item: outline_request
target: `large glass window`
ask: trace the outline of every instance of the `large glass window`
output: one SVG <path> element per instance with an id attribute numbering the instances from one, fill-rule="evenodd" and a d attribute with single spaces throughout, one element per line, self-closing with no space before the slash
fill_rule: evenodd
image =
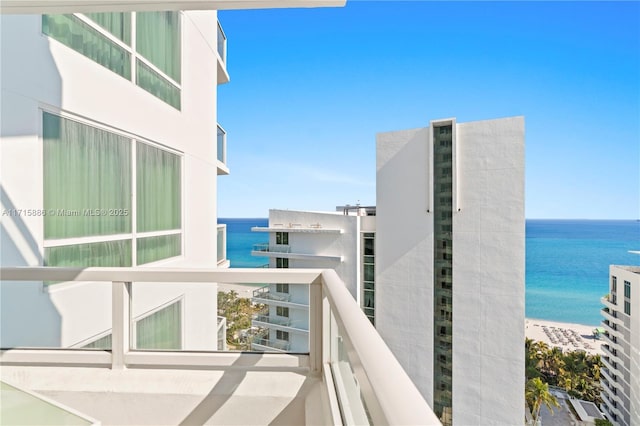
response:
<path id="1" fill-rule="evenodd" d="M 131 80 L 131 53 L 107 38 L 94 28 L 73 15 L 42 15 L 42 32 L 51 37 L 119 75 Z"/>
<path id="2" fill-rule="evenodd" d="M 276 268 L 289 268 L 289 259 L 287 258 L 276 258 Z"/>
<path id="3" fill-rule="evenodd" d="M 434 274 L 433 281 L 441 285 L 434 287 L 434 312 L 438 312 L 442 315 L 434 315 L 434 411 L 444 425 L 450 425 L 452 400 L 450 390 L 452 377 L 447 367 L 451 362 L 452 358 L 451 344 L 452 340 L 452 327 L 453 313 L 451 304 L 452 296 L 452 281 L 451 277 L 452 265 L 452 206 L 453 190 L 451 177 L 453 168 L 453 144 L 452 125 L 445 125 L 433 127 L 433 150 L 434 190 L 437 194 L 434 198 L 433 223 L 434 229 L 434 254 L 433 258 Z"/>
<path id="4" fill-rule="evenodd" d="M 181 234 L 175 234 L 171 235 L 165 235 L 142 238 L 137 238 L 137 264 L 140 265 L 168 258 L 177 256 L 181 254 Z"/>
<path id="5" fill-rule="evenodd" d="M 180 158 L 176 155 L 144 143 L 137 142 L 137 231 L 143 232 L 180 229 L 181 219 L 181 177 Z"/>
<path id="6" fill-rule="evenodd" d="M 109 241 L 81 244 L 75 244 L 45 248 L 44 253 L 44 266 L 70 267 L 127 267 L 132 266 L 132 257 L 131 240 L 120 240 L 118 241 Z"/>
<path id="7" fill-rule="evenodd" d="M 624 294 L 625 298 L 631 298 L 631 286 L 630 282 L 625 280 L 624 283 Z"/>
<path id="8" fill-rule="evenodd" d="M 289 243 L 289 233 L 287 232 L 276 232 L 276 244 L 281 245 L 288 245 Z"/>
<path id="9" fill-rule="evenodd" d="M 45 112 L 43 116 L 44 162 L 44 208 L 49 214 L 45 218 L 45 239 L 55 239 L 131 233 L 131 143 L 130 139 Z"/>
<path id="10" fill-rule="evenodd" d="M 102 28 L 106 30 L 111 34 L 128 45 L 131 45 L 131 12 L 125 12 L 123 13 L 90 13 L 86 15 L 88 17 Z"/>
<path id="11" fill-rule="evenodd" d="M 178 301 L 136 322 L 136 349 L 148 349 L 159 350 L 157 349 L 172 350 L 181 349 L 182 345 L 182 302 Z"/>
<path id="12" fill-rule="evenodd" d="M 45 238 L 44 263 L 48 266 L 85 267 L 90 266 L 116 267 L 136 264 L 143 264 L 180 255 L 182 251 L 181 214 L 181 160 L 179 156 L 148 144 L 44 111 L 43 126 L 44 211 L 48 214 L 43 217 Z M 134 172 L 137 180 L 136 213 L 132 208 Z M 132 150 L 135 145 L 137 162 L 134 166 Z"/>
<path id="13" fill-rule="evenodd" d="M 176 12 L 140 12 L 136 14 L 136 40 L 138 53 L 175 81 L 180 83 L 181 75 L 181 46 L 180 15 Z"/>
<path id="14" fill-rule="evenodd" d="M 163 12 L 111 13 L 70 14 L 62 15 L 42 15 L 42 32 L 49 36 L 127 79 L 134 81 L 143 89 L 177 109 L 181 109 L 181 17 L 179 12 Z M 135 18 L 135 45 L 133 41 L 132 27 Z M 135 61 L 135 76 L 132 76 L 132 60 Z"/>

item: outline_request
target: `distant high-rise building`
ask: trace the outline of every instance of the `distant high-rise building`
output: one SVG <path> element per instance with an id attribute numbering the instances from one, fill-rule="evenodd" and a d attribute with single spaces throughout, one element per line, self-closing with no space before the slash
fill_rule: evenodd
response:
<path id="1" fill-rule="evenodd" d="M 601 377 L 603 403 L 601 407 L 609 420 L 616 425 L 623 426 L 640 425 L 640 266 L 620 266 L 610 265 L 610 293 L 601 300 L 605 306 L 601 312 L 604 317 L 603 326 L 605 330 L 602 361 L 604 366 Z"/>
<path id="2" fill-rule="evenodd" d="M 377 207 L 375 316 L 377 329 L 444 424 L 465 425 L 522 424 L 524 417 L 524 273 L 525 267 L 524 166 L 524 118 L 515 117 L 457 124 L 455 119 L 432 121 L 430 127 L 382 133 L 377 135 Z"/>

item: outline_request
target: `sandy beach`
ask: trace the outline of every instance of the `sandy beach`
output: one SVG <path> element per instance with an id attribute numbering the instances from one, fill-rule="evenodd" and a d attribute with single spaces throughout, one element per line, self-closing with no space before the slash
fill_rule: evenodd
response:
<path id="1" fill-rule="evenodd" d="M 254 290 L 260 286 L 248 284 L 219 283 L 218 283 L 218 291 L 227 292 L 233 290 L 237 292 L 239 297 L 244 298 L 251 298 Z"/>
<path id="2" fill-rule="evenodd" d="M 590 354 L 604 354 L 601 348 L 602 340 L 594 340 L 593 329 L 601 325 L 590 326 L 579 324 L 557 322 L 528 318 L 525 320 L 525 336 L 536 341 L 542 341 L 546 343 L 551 347 L 560 347 L 564 351 L 583 350 Z"/>
<path id="3" fill-rule="evenodd" d="M 566 323 L 527 318 L 525 321 L 525 336 L 536 341 L 542 341 L 546 343 L 551 347 L 560 347 L 564 351 L 583 350 L 591 354 L 604 354 L 601 348 L 602 340 L 595 340 L 592 331 L 600 324 L 592 326 L 570 323 Z M 252 285 L 248 285 L 228 283 L 218 283 L 218 291 L 228 292 L 232 290 L 236 291 L 240 297 L 249 298 L 252 296 L 252 291 L 259 287 Z"/>

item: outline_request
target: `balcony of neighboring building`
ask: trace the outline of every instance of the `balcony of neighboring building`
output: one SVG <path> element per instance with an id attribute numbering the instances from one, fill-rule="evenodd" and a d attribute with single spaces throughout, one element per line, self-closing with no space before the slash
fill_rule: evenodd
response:
<path id="1" fill-rule="evenodd" d="M 609 335 L 609 339 L 615 337 L 617 341 L 617 339 L 624 339 L 624 335 L 622 331 L 623 327 L 622 326 L 618 326 L 617 323 L 610 322 L 608 319 L 604 319 L 602 323 L 602 327 L 605 329 L 605 333 Z"/>
<path id="2" fill-rule="evenodd" d="M 99 284 L 102 306 L 110 307 L 104 312 L 92 311 L 82 326 L 104 319 L 108 321 L 108 339 L 93 335 L 102 346 L 89 344 L 80 349 L 42 347 L 34 348 L 5 348 L 0 352 L 1 378 L 8 384 L 81 417 L 85 424 L 298 424 L 405 424 L 439 425 L 438 419 L 333 270 L 301 269 L 246 269 L 114 268 L 4 268 L 0 268 L 3 299 L 14 296 L 16 305 L 24 294 L 16 288 L 42 288 L 44 282 L 64 282 L 65 291 L 93 291 L 93 284 Z M 305 287 L 309 295 L 309 329 L 306 335 L 308 350 L 302 353 L 287 353 L 290 347 L 282 332 L 254 336 L 252 348 L 265 352 L 243 352 L 196 350 L 183 341 L 173 348 L 143 346 L 139 334 L 153 323 L 135 317 L 134 308 L 140 304 L 138 285 L 155 295 L 168 286 L 191 288 L 214 286 L 216 282 L 245 284 L 262 283 Z M 178 324 L 177 331 L 184 336 L 194 333 L 182 320 L 193 306 L 186 302 L 181 309 L 154 319 L 162 343 L 167 330 Z M 217 309 L 214 297 L 210 300 L 198 300 L 199 308 L 214 325 L 209 345 L 215 347 L 225 321 L 216 315 Z M 18 424 L 29 418 L 30 408 L 10 406 L 2 385 L 2 419 L 9 411 Z M 42 333 L 52 332 L 59 341 L 61 331 L 49 326 Z M 52 417 L 32 424 L 56 424 Z M 60 328 L 67 313 L 60 307 Z"/>
<path id="3" fill-rule="evenodd" d="M 268 233 L 281 232 L 295 233 L 334 234 L 340 234 L 344 233 L 343 229 L 327 227 L 319 223 L 306 224 L 296 223 L 274 223 L 267 227 L 251 227 L 252 232 L 264 232 Z"/>
<path id="4" fill-rule="evenodd" d="M 230 172 L 227 165 L 227 133 L 218 123 L 217 128 L 217 159 L 216 157 L 217 165 L 217 175 L 228 175 Z"/>
<path id="5" fill-rule="evenodd" d="M 601 298 L 601 303 L 610 310 L 613 311 L 617 311 L 619 308 L 616 303 L 616 301 L 617 301 L 615 296 L 610 294 L 607 294 Z"/>
<path id="6" fill-rule="evenodd" d="M 605 307 L 601 309 L 601 314 L 604 318 L 604 319 L 609 321 L 609 322 L 617 325 L 618 326 L 624 326 L 624 321 L 620 318 L 617 317 L 617 312 L 616 310 L 612 310 L 608 307 Z"/>
<path id="7" fill-rule="evenodd" d="M 618 402 L 613 399 L 608 393 L 601 394 L 603 403 L 601 407 L 608 419 L 612 420 L 614 424 L 619 424 L 613 419 L 620 418 L 624 418 L 623 414 L 619 406 Z"/>
<path id="8" fill-rule="evenodd" d="M 288 331 L 308 333 L 309 329 L 309 324 L 307 319 L 293 319 L 295 318 L 274 315 L 268 308 L 253 316 L 252 321 L 252 326 L 263 327 L 267 327 L 276 330 Z"/>
<path id="9" fill-rule="evenodd" d="M 273 245 L 268 243 L 262 243 L 258 244 L 254 244 L 251 254 L 254 256 L 260 256 L 274 258 L 283 258 L 299 260 L 308 260 L 321 259 L 339 262 L 342 262 L 343 258 L 342 256 L 314 253 L 303 253 L 292 250 L 292 246 L 288 245 L 277 244 Z"/>
<path id="10" fill-rule="evenodd" d="M 230 81 L 229 75 L 227 71 L 227 39 L 225 34 L 219 21 L 217 23 L 217 84 L 222 84 L 226 83 Z"/>
<path id="11" fill-rule="evenodd" d="M 617 392 L 623 392 L 623 386 L 621 382 L 617 380 L 617 375 L 613 372 L 607 368 L 602 368 L 601 373 L 602 377 L 607 381 L 607 385 L 609 389 L 617 389 Z"/>

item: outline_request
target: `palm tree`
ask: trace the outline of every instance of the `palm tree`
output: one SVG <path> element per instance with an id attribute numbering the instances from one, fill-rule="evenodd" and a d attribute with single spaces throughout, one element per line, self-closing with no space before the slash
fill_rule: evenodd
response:
<path id="1" fill-rule="evenodd" d="M 526 400 L 532 412 L 534 423 L 538 421 L 540 415 L 540 411 L 543 404 L 553 413 L 552 406 L 561 407 L 554 395 L 549 392 L 548 384 L 543 382 L 540 378 L 534 378 L 527 381 L 525 392 Z"/>

